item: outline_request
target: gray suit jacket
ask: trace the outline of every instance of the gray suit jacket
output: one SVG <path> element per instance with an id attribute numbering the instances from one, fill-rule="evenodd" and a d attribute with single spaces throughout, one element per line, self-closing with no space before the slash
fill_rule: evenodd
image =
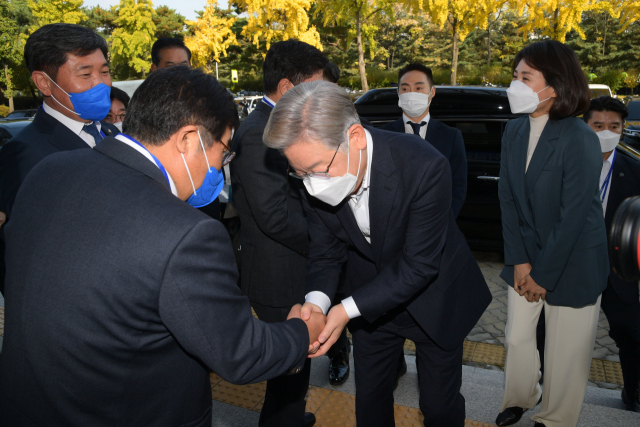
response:
<path id="1" fill-rule="evenodd" d="M 241 221 L 241 285 L 243 294 L 248 295 L 252 302 L 272 307 L 290 307 L 295 304 L 304 302 L 304 291 L 309 243 L 306 220 L 301 203 L 299 191 L 302 181 L 288 175 L 288 163 L 284 155 L 277 150 L 268 148 L 263 142 L 263 134 L 272 108 L 260 101 L 255 109 L 241 125 L 234 139 L 233 149 L 237 154 L 230 166 L 233 197 Z"/>
<path id="2" fill-rule="evenodd" d="M 300 368 L 307 358 L 308 334 L 305 324 L 298 319 L 268 325 L 252 317 L 248 300 L 237 288 L 237 271 L 229 237 L 223 225 L 172 195 L 161 171 L 141 154 L 114 138 L 106 138 L 93 150 L 80 150 L 50 155 L 32 170 L 18 193 L 13 210 L 14 215 L 5 232 L 7 244 L 7 265 L 5 337 L 0 366 L 0 411 L 4 424 L 12 426 L 211 426 L 211 400 L 209 369 L 232 383 L 256 383 Z"/>
<path id="3" fill-rule="evenodd" d="M 598 137 L 581 119 L 571 117 L 556 121 L 549 120 L 543 131 L 525 174 L 525 169 L 530 126 L 529 117 L 525 116 L 508 122 L 503 136 L 499 188 L 506 264 L 501 276 L 513 288 L 513 265 L 532 263 L 531 276 L 539 286 L 547 289 L 547 302 L 556 305 L 578 307 L 594 303 L 606 287 L 609 270 L 606 233 L 601 202 L 599 198 L 599 178 L 602 165 L 602 158 Z"/>

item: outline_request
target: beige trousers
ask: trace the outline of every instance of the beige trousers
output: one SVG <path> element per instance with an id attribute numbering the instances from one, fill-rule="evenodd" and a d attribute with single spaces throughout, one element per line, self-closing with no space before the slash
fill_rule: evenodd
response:
<path id="1" fill-rule="evenodd" d="M 505 368 L 505 390 L 501 412 L 510 407 L 534 408 L 542 394 L 542 411 L 534 416 L 530 420 L 542 423 L 547 427 L 575 427 L 578 421 L 589 375 L 598 321 L 601 298 L 600 296 L 595 304 L 579 308 L 550 305 L 542 300 L 530 304 L 511 287 L 508 287 L 508 316 L 505 334 L 506 361 Z M 540 374 L 540 361 L 536 343 L 536 327 L 543 305 L 545 309 L 545 324 L 546 330 L 545 353 L 544 392 L 539 384 Z"/>

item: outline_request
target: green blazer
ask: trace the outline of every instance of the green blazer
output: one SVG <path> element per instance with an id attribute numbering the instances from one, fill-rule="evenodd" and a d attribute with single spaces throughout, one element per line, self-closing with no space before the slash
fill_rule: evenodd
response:
<path id="1" fill-rule="evenodd" d="M 530 127 L 529 116 L 525 116 L 508 122 L 503 136 L 499 187 L 505 254 L 505 267 L 500 275 L 512 288 L 514 264 L 532 263 L 531 276 L 537 284 L 547 289 L 547 302 L 554 305 L 579 307 L 594 303 L 606 287 L 609 270 L 606 231 L 599 193 L 599 179 L 603 163 L 598 137 L 581 119 L 571 117 L 556 121 L 549 120 L 542 133 L 526 173 L 525 169 Z"/>

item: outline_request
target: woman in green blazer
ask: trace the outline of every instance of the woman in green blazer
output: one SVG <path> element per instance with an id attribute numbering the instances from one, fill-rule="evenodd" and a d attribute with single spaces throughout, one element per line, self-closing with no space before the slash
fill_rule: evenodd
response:
<path id="1" fill-rule="evenodd" d="M 537 427 L 576 427 L 586 389 L 600 306 L 600 295 L 606 287 L 609 270 L 604 219 L 599 193 L 599 180 L 602 158 L 598 137 L 583 121 L 575 117 L 588 110 L 590 94 L 587 82 L 574 51 L 557 41 L 546 40 L 526 47 L 515 57 L 513 82 L 507 92 L 512 112 L 530 114 L 508 123 L 503 136 L 499 188 L 505 249 L 505 267 L 500 276 L 509 284 L 505 347 L 507 351 L 503 405 L 495 423 L 501 426 L 515 424 L 527 409 L 535 407 L 542 396 L 542 411 L 533 417 Z M 540 386 L 540 361 L 536 346 L 536 324 L 544 306 L 546 328 L 544 394 Z"/>

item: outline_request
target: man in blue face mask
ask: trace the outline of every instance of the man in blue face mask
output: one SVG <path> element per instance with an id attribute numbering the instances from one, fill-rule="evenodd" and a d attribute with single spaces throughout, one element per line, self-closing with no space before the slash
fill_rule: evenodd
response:
<path id="1" fill-rule="evenodd" d="M 43 105 L 39 108 L 32 123 L 5 145 L 0 153 L 0 213 L 4 213 L 9 221 L 14 200 L 21 184 L 29 171 L 46 156 L 58 152 L 93 147 L 105 137 L 119 134 L 118 129 L 112 125 L 100 122 L 109 113 L 111 80 L 107 58 L 107 44 L 103 38 L 88 28 L 70 24 L 50 24 L 42 27 L 33 33 L 26 42 L 24 53 L 25 61 L 35 85 L 45 98 Z M 0 261 L 0 292 L 3 292 L 4 274 L 3 261 Z M 4 259 L 4 241 L 0 238 L 0 259 Z"/>

